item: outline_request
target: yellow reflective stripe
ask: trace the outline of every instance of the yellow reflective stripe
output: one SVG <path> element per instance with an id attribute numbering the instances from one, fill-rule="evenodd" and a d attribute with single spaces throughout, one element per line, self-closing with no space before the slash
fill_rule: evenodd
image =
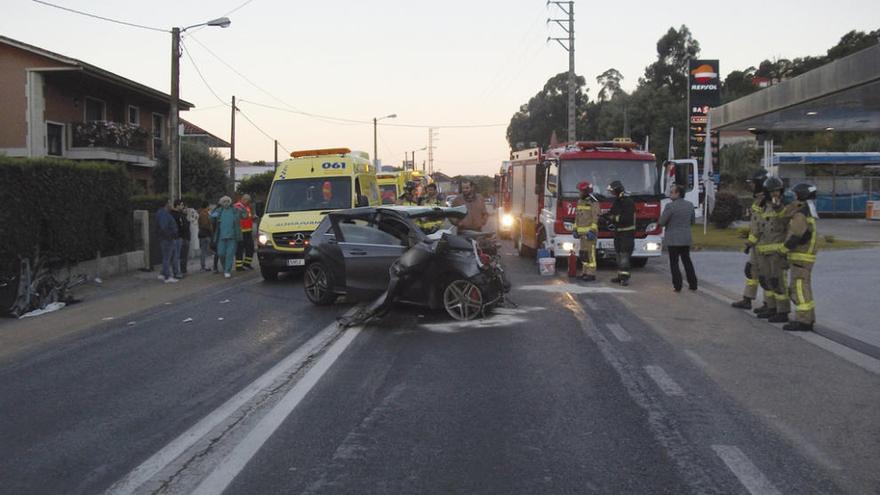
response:
<path id="1" fill-rule="evenodd" d="M 787 295 L 774 293 L 774 298 L 778 300 L 776 301 L 786 301 L 789 299 Z"/>
<path id="2" fill-rule="evenodd" d="M 757 236 L 754 236 L 756 235 L 750 233 L 748 237 L 748 242 L 752 244 L 756 244 L 758 240 Z"/>
<path id="3" fill-rule="evenodd" d="M 578 226 L 576 229 L 579 234 L 585 234 L 589 231 L 589 227 L 582 227 Z"/>
<path id="4" fill-rule="evenodd" d="M 787 248 L 784 244 L 779 248 L 779 252 L 782 254 L 786 254 L 790 252 L 789 248 Z"/>
<path id="5" fill-rule="evenodd" d="M 756 279 L 747 279 L 746 284 L 746 285 L 751 287 L 755 287 L 759 285 L 759 281 Z"/>
<path id="6" fill-rule="evenodd" d="M 802 304 L 795 304 L 796 311 L 801 312 L 806 312 L 815 309 L 815 301 L 810 301 L 810 302 Z"/>
<path id="7" fill-rule="evenodd" d="M 769 243 L 771 244 L 758 245 L 757 247 L 758 253 L 765 254 L 773 252 L 778 252 L 784 245 L 781 243 Z"/>
<path id="8" fill-rule="evenodd" d="M 776 293 L 771 290 L 765 290 L 764 293 L 766 298 L 770 298 L 775 299 L 776 297 Z"/>
<path id="9" fill-rule="evenodd" d="M 596 231 L 598 230 L 598 225 L 595 223 L 593 223 L 589 225 L 589 227 L 590 229 Z"/>
<path id="10" fill-rule="evenodd" d="M 808 248 L 808 252 L 812 253 L 816 253 L 816 245 L 817 235 L 816 222 L 814 218 L 808 216 L 807 221 L 808 224 L 811 228 L 811 236 L 810 243 Z"/>
<path id="11" fill-rule="evenodd" d="M 796 252 L 792 252 L 788 254 L 789 261 L 794 261 L 814 263 L 816 260 L 816 256 L 815 254 Z"/>
<path id="12" fill-rule="evenodd" d="M 752 211 L 760 214 L 761 212 L 762 214 L 763 210 L 758 204 L 753 204 L 751 207 Z"/>
<path id="13" fill-rule="evenodd" d="M 582 263 L 583 267 L 592 268 L 596 268 L 597 264 L 594 262 L 584 262 Z"/>
<path id="14" fill-rule="evenodd" d="M 629 231 L 633 231 L 635 230 L 635 226 L 628 226 L 630 227 L 618 228 L 617 231 L 620 232 Z"/>
<path id="15" fill-rule="evenodd" d="M 578 205 L 576 208 L 576 210 L 590 210 L 593 208 L 590 206 L 582 205 Z"/>

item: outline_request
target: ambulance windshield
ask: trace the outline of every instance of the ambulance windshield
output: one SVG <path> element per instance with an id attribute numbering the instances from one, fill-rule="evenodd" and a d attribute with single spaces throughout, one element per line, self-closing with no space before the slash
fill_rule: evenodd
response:
<path id="1" fill-rule="evenodd" d="M 561 197 L 574 197 L 578 196 L 577 184 L 585 180 L 591 183 L 595 192 L 599 195 L 604 195 L 607 187 L 612 181 L 618 180 L 622 182 L 627 192 L 631 195 L 658 195 L 657 167 L 653 161 L 602 160 L 563 160 L 560 166 L 560 185 Z"/>
<path id="2" fill-rule="evenodd" d="M 352 207 L 351 179 L 347 177 L 334 177 L 330 178 L 308 178 L 281 180 L 273 184 L 266 208 L 267 213 L 344 209 Z"/>

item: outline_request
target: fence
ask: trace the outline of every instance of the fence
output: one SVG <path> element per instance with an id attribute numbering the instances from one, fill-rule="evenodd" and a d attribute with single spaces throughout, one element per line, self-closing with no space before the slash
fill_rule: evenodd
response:
<path id="1" fill-rule="evenodd" d="M 815 177 L 807 179 L 815 184 L 817 188 L 817 196 L 816 205 L 818 213 L 827 215 L 864 216 L 867 201 L 880 201 L 880 177 L 874 176 L 838 176 L 836 177 Z"/>

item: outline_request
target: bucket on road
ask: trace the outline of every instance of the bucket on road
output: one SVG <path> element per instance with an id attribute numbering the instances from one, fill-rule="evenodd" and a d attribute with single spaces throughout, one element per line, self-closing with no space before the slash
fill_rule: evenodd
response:
<path id="1" fill-rule="evenodd" d="M 545 276 L 554 276 L 556 272 L 556 262 L 555 258 L 549 257 L 545 257 L 543 258 L 539 258 L 539 267 L 540 275 Z"/>

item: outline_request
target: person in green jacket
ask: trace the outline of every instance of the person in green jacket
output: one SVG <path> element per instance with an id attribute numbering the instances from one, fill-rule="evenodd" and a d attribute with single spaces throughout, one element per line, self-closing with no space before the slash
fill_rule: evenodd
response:
<path id="1" fill-rule="evenodd" d="M 216 228 L 214 232 L 214 239 L 217 246 L 217 252 L 222 264 L 225 278 L 230 278 L 234 266 L 237 243 L 242 241 L 242 237 L 240 221 L 243 217 L 244 213 L 232 206 L 232 202 L 230 196 L 223 196 L 219 201 L 217 206 L 210 214 L 212 218 L 216 220 Z"/>

